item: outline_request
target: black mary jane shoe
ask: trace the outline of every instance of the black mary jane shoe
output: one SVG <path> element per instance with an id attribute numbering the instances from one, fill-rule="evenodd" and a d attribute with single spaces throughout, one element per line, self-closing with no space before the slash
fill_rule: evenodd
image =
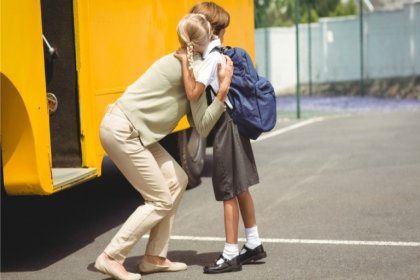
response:
<path id="1" fill-rule="evenodd" d="M 251 249 L 249 248 L 244 245 L 238 257 L 240 265 L 241 264 L 245 264 L 249 263 L 254 262 L 267 257 L 267 254 L 262 245 L 262 244 L 256 247 L 257 248 Z"/>
<path id="2" fill-rule="evenodd" d="M 221 273 L 228 272 L 240 271 L 242 270 L 242 266 L 239 261 L 239 257 L 236 257 L 231 260 L 226 259 L 222 254 L 215 262 L 214 264 L 207 266 L 204 267 L 204 273 L 211 274 Z M 217 264 L 220 259 L 223 259 L 223 263 Z"/>

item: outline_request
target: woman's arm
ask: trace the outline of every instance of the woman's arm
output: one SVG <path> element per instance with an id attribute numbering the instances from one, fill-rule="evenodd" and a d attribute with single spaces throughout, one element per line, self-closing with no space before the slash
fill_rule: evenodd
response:
<path id="1" fill-rule="evenodd" d="M 207 137 L 210 132 L 218 120 L 225 109 L 224 101 L 227 96 L 229 88 L 233 73 L 233 66 L 232 62 L 228 56 L 224 56 L 221 63 L 218 67 L 219 89 L 215 99 L 213 101 L 208 107 L 207 102 L 206 94 L 202 94 L 197 101 L 190 101 L 191 111 L 191 115 L 189 115 L 189 120 L 192 124 L 197 130 L 201 137 Z"/>
<path id="2" fill-rule="evenodd" d="M 204 91 L 205 89 L 205 85 L 199 82 L 196 82 L 193 73 L 192 69 L 189 69 L 188 61 L 186 53 L 186 50 L 183 48 L 179 48 L 175 53 L 175 57 L 176 57 L 180 60 L 182 68 L 183 80 L 187 98 L 190 101 L 197 101 L 198 99 Z"/>
<path id="3" fill-rule="evenodd" d="M 224 102 L 227 96 L 232 78 L 233 74 L 233 63 L 229 56 L 225 55 L 223 55 L 221 64 L 218 65 L 218 70 L 219 88 L 218 92 L 216 96 L 219 100 L 219 101 Z"/>

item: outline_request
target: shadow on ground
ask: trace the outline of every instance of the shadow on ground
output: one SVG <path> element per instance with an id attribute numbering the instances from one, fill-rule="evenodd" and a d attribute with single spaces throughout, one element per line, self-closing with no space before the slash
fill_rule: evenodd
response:
<path id="1" fill-rule="evenodd" d="M 46 267 L 71 254 L 88 244 L 93 242 L 96 237 L 121 224 L 143 201 L 142 197 L 133 189 L 109 159 L 105 158 L 103 162 L 103 175 L 99 178 L 53 195 L 42 197 L 10 197 L 2 196 L 1 203 L 1 272 L 18 271 L 23 271 L 39 270 Z"/>
<path id="2" fill-rule="evenodd" d="M 177 250 L 179 251 L 169 251 L 167 256 L 171 260 L 177 262 L 181 262 L 185 263 L 189 266 L 199 266 L 204 267 L 204 266 L 212 263 L 220 256 L 220 252 L 209 252 L 205 253 L 197 254 L 197 251 L 191 250 L 181 250 L 183 251 Z M 133 272 L 138 271 L 138 265 L 140 261 L 143 256 L 137 257 L 139 256 L 132 256 L 134 257 L 129 257 L 125 260 L 124 265 L 127 270 Z M 96 272 L 97 271 L 94 266 L 93 262 L 87 266 L 87 270 Z"/>

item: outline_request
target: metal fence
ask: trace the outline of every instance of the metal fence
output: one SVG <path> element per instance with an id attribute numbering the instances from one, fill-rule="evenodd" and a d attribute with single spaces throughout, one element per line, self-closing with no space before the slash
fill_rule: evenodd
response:
<path id="1" fill-rule="evenodd" d="M 296 27 L 285 28 L 281 27 L 256 29 L 256 54 L 257 68 L 260 74 L 266 77 L 271 81 L 279 94 L 295 93 L 298 89 L 304 94 L 355 95 L 393 96 L 420 98 L 420 3 L 407 5 L 401 9 L 390 11 L 381 11 L 365 12 L 355 16 L 335 18 L 323 18 L 317 23 L 299 25 L 299 41 L 296 40 Z M 297 63 L 296 55 L 299 54 L 299 63 Z M 299 53 L 297 53 L 297 42 L 299 46 Z M 299 80 L 299 88 L 295 87 Z"/>

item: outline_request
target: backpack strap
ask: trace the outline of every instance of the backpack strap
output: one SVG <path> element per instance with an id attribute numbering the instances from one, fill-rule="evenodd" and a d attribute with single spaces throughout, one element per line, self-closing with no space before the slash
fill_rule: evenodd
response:
<path id="1" fill-rule="evenodd" d="M 205 90 L 206 94 L 207 104 L 210 105 L 212 103 L 213 99 L 216 95 L 216 93 L 215 93 L 213 88 L 209 85 L 210 86 L 207 86 Z"/>
<path id="2" fill-rule="evenodd" d="M 210 52 L 211 53 L 216 51 L 223 54 L 223 47 L 222 47 L 217 46 L 213 48 Z"/>

